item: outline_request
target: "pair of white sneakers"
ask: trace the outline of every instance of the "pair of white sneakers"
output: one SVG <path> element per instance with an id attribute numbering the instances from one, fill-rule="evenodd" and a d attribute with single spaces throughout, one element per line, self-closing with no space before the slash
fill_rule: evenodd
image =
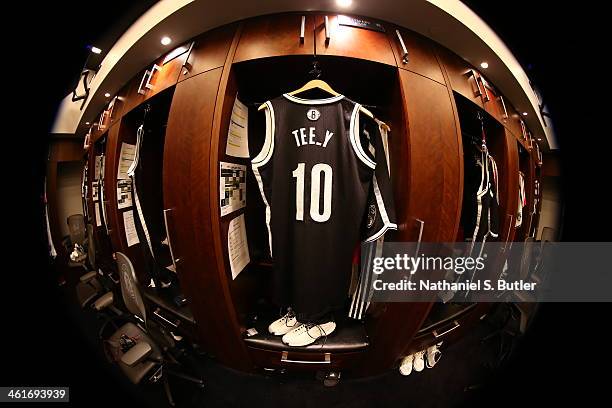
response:
<path id="1" fill-rule="evenodd" d="M 429 368 L 433 368 L 440 358 L 442 354 L 438 347 L 443 343 L 438 343 L 426 349 L 407 356 L 402 359 L 399 369 L 400 373 L 405 376 L 409 375 L 413 369 L 418 372 L 422 372 L 425 367 Z"/>
<path id="2" fill-rule="evenodd" d="M 331 334 L 336 329 L 336 323 L 332 321 L 321 324 L 305 323 L 298 322 L 294 312 L 290 309 L 285 315 L 271 323 L 268 328 L 269 332 L 274 335 L 281 336 L 284 344 L 295 347 L 305 346 L 313 343 L 321 337 Z"/>

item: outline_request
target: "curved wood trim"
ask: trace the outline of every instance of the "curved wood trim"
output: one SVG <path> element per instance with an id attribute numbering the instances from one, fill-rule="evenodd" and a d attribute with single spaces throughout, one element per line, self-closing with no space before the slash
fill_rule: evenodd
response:
<path id="1" fill-rule="evenodd" d="M 222 236 L 219 201 L 219 174 L 220 148 L 219 141 L 223 125 L 223 109 L 226 97 L 231 68 L 242 31 L 242 23 L 236 31 L 224 64 L 216 99 L 213 117 L 212 132 L 210 146 L 209 177 L 210 195 L 210 220 L 212 232 L 212 241 L 214 248 L 216 265 L 210 265 L 216 268 L 217 275 L 228 318 L 227 327 L 233 333 L 236 340 L 234 349 L 227 353 L 227 362 L 231 367 L 239 369 L 252 369 L 252 363 L 249 357 L 246 346 L 241 340 L 242 336 L 240 326 L 233 303 L 226 271 L 228 267 L 225 262 L 223 247 L 225 243 Z"/>

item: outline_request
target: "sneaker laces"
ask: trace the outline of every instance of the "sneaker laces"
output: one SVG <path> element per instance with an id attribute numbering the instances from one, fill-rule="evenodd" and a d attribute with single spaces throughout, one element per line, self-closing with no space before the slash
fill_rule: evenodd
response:
<path id="1" fill-rule="evenodd" d="M 325 346 L 328 336 L 328 335 L 324 329 L 322 328 L 320 324 L 310 323 L 306 323 L 302 326 L 305 327 L 307 335 L 316 341 L 322 337 L 324 338 L 324 340 L 320 347 L 321 348 Z M 318 337 L 314 337 L 310 334 L 309 330 L 314 327 L 318 328 L 320 333 Z"/>
<path id="2" fill-rule="evenodd" d="M 295 316 L 295 314 L 290 308 L 289 311 L 281 318 L 283 323 L 287 327 L 294 327 L 295 325 L 295 324 L 290 326 L 288 323 L 290 319 L 294 318 Z M 297 319 L 296 322 L 297 324 Z"/>

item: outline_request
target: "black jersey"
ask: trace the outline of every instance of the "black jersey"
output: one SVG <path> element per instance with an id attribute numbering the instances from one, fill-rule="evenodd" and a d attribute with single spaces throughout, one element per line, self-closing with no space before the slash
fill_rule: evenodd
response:
<path id="1" fill-rule="evenodd" d="M 377 239 L 388 229 L 396 229 L 388 171 L 377 122 L 364 115 L 360 115 L 361 106 L 341 95 L 327 99 L 307 100 L 285 94 L 265 103 L 266 135 L 263 149 L 251 162 L 265 205 L 270 248 L 274 263 L 274 293 L 278 304 L 293 307 L 301 321 L 313 320 L 329 311 L 341 308 L 347 300 L 353 250 L 360 239 L 369 240 Z"/>

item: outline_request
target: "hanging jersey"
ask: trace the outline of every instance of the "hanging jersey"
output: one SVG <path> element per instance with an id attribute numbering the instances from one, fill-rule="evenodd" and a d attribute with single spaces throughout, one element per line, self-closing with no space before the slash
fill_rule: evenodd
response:
<path id="1" fill-rule="evenodd" d="M 396 228 L 386 159 L 377 162 L 376 145 L 382 144 L 377 123 L 370 118 L 360 115 L 360 105 L 341 95 L 327 99 L 307 100 L 285 94 L 265 103 L 266 135 L 263 149 L 251 162 L 265 205 L 270 249 L 274 262 L 274 292 L 277 303 L 294 307 L 300 321 L 314 320 L 326 313 L 341 308 L 346 302 L 353 250 L 360 239 L 374 241 L 387 230 Z"/>

